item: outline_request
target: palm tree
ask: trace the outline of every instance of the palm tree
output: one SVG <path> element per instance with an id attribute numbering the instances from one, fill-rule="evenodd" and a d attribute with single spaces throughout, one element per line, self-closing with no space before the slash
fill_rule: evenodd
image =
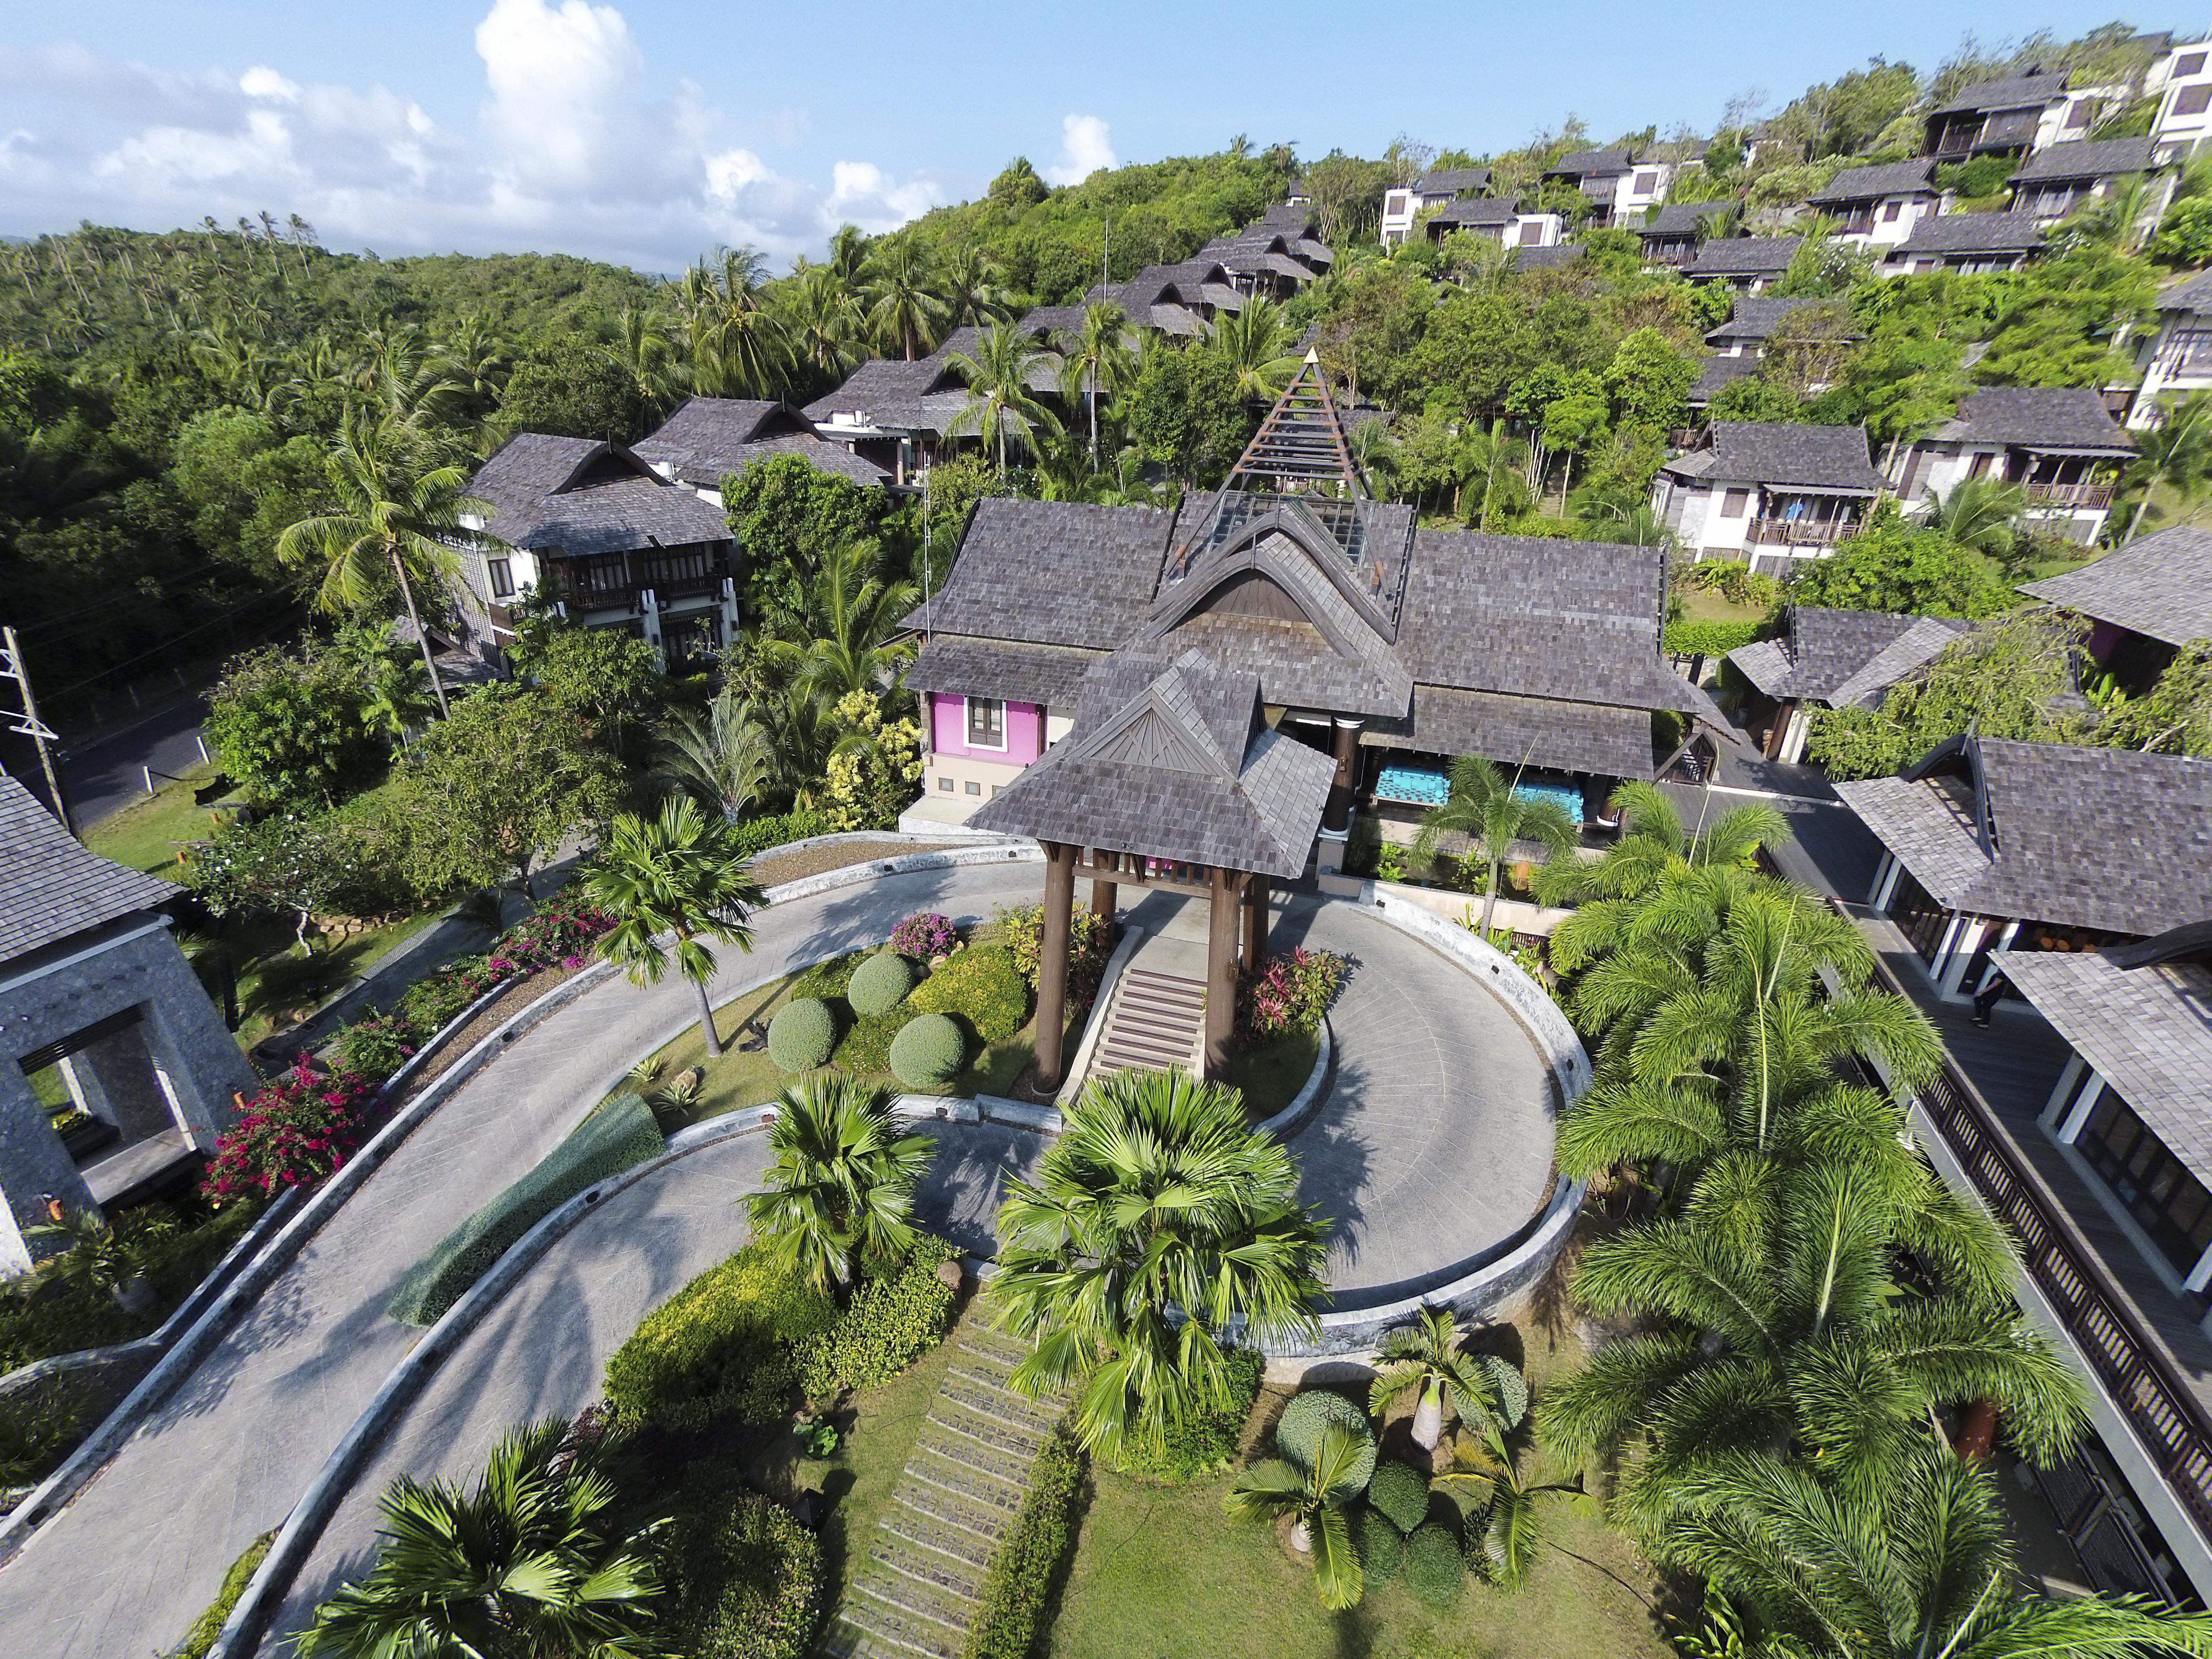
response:
<path id="1" fill-rule="evenodd" d="M 892 1118 L 890 1091 L 842 1076 L 815 1079 L 783 1089 L 768 1142 L 775 1158 L 763 1177 L 764 1190 L 744 1200 L 754 1231 L 805 1280 L 824 1292 L 853 1284 L 863 1267 L 889 1265 L 908 1255 L 916 1238 L 912 1213 L 914 1191 L 933 1157 L 935 1142 L 926 1133 L 899 1134 Z"/>
<path id="2" fill-rule="evenodd" d="M 387 571 L 399 588 L 441 715 L 448 712 L 447 700 L 417 608 L 414 589 L 418 581 L 440 591 L 457 577 L 459 549 L 499 550 L 505 544 L 467 520 L 488 519 L 492 507 L 463 495 L 467 477 L 460 468 L 447 466 L 412 474 L 405 425 L 389 417 L 376 424 L 349 423 L 325 459 L 325 475 L 337 507 L 288 526 L 276 541 L 277 557 L 289 567 L 313 562 L 322 572 L 316 604 L 327 612 L 359 610 L 372 600 Z"/>
<path id="3" fill-rule="evenodd" d="M 1468 1562 L 1488 1581 L 1507 1589 L 1517 1589 L 1525 1583 L 1542 1535 L 1538 1499 L 1548 1496 L 1582 1498 L 1586 1489 L 1580 1472 L 1569 1482 L 1530 1482 L 1522 1476 L 1516 1455 L 1496 1424 L 1485 1425 L 1478 1437 L 1463 1432 L 1455 1439 L 1452 1462 L 1435 1480 L 1471 1488 L 1480 1508 L 1468 1519 Z"/>
<path id="4" fill-rule="evenodd" d="M 790 344 L 781 315 L 763 303 L 764 257 L 751 247 L 724 248 L 710 261 L 704 258 L 684 273 L 679 292 L 689 337 L 691 377 L 696 391 L 722 398 L 771 396 L 783 386 Z"/>
<path id="5" fill-rule="evenodd" d="M 1109 1455 L 1161 1446 L 1170 1425 L 1226 1406 L 1233 1398 L 1222 1340 L 1255 1345 L 1316 1331 L 1311 1300 L 1321 1293 L 1323 1224 L 1298 1203 L 1297 1168 L 1288 1152 L 1268 1137 L 1251 1135 L 1237 1091 L 1176 1072 L 1120 1073 L 1087 1085 L 1061 1136 L 1042 1156 L 1035 1181 L 1011 1178 L 997 1222 L 1001 1269 L 989 1286 L 1000 1323 L 1035 1344 L 1012 1376 L 1015 1386 L 1036 1396 L 1080 1387 L 1074 1422 L 1085 1444 Z"/>
<path id="6" fill-rule="evenodd" d="M 1012 318 L 1014 311 L 1013 295 L 1005 284 L 1003 272 L 996 260 L 975 243 L 965 243 L 949 250 L 938 270 L 938 291 L 946 306 L 949 327 L 981 326 Z"/>
<path id="7" fill-rule="evenodd" d="M 619 368 L 641 400 L 656 410 L 665 410 L 681 389 L 682 367 L 676 360 L 675 345 L 667 330 L 665 318 L 653 309 L 626 305 L 619 314 L 615 339 L 603 349 L 606 356 Z"/>
<path id="8" fill-rule="evenodd" d="M 1474 515 L 1478 529 L 1487 532 L 1491 527 L 1493 507 L 1502 479 L 1518 477 L 1527 464 L 1527 444 L 1507 434 L 1505 422 L 1501 417 L 1486 431 L 1471 422 L 1462 433 L 1454 457 L 1455 492 L 1454 510 L 1457 514 L 1466 487 L 1480 479 L 1481 485 L 1480 504 Z M 1381 425 L 1378 421 L 1365 425 Z"/>
<path id="9" fill-rule="evenodd" d="M 2137 437 L 2137 457 L 2127 468 L 2128 483 L 2140 484 L 2143 493 L 2130 521 L 2125 540 L 2131 541 L 2138 535 L 2153 493 L 2161 482 L 2172 482 L 2186 498 L 2212 471 L 2212 396 L 2195 391 L 2166 405 L 2159 422 Z"/>
<path id="10" fill-rule="evenodd" d="M 1955 544 L 2002 559 L 2012 548 L 2014 522 L 2027 509 L 2026 492 L 2022 485 L 1990 476 L 1964 478 L 1946 495 L 1931 497 L 1926 521 Z"/>
<path id="11" fill-rule="evenodd" d="M 1102 391 L 1110 398 L 1127 383 L 1133 373 L 1133 356 L 1126 344 L 1127 315 L 1117 303 L 1102 300 L 1085 306 L 1080 333 L 1063 342 L 1063 398 L 1071 406 L 1080 398 L 1086 398 L 1092 471 L 1099 468 L 1098 398 Z"/>
<path id="12" fill-rule="evenodd" d="M 750 912 L 765 902 L 747 857 L 737 850 L 726 821 L 702 815 L 690 795 L 670 795 L 655 819 L 626 812 L 617 816 L 599 858 L 584 878 L 592 902 L 617 918 L 617 925 L 599 943 L 602 956 L 623 965 L 633 984 L 656 984 L 669 964 L 661 934 L 673 934 L 678 967 L 696 990 L 706 1048 L 709 1057 L 721 1057 L 708 988 L 716 970 L 715 958 L 701 937 L 750 950 Z"/>
<path id="13" fill-rule="evenodd" d="M 305 1659 L 392 1659 L 393 1656 L 584 1655 L 605 1659 L 652 1652 L 642 1631 L 661 1589 L 651 1555 L 659 1521 L 625 1531 L 613 1516 L 618 1493 L 593 1448 L 570 1442 L 567 1424 L 553 1418 L 516 1429 L 497 1443 L 482 1475 L 471 1485 L 398 1478 L 380 1499 L 382 1545 L 366 1578 L 345 1584 L 319 1608 L 295 1649 Z"/>
<path id="14" fill-rule="evenodd" d="M 1488 872 L 1481 928 L 1486 939 L 1492 933 L 1501 866 L 1514 841 L 1535 842 L 1546 849 L 1553 861 L 1570 858 L 1579 842 L 1578 828 L 1559 803 L 1548 798 L 1523 796 L 1517 793 L 1518 772 L 1511 782 L 1487 757 L 1469 755 L 1455 759 L 1449 770 L 1446 802 L 1425 812 L 1414 847 L 1418 857 L 1432 858 L 1440 837 L 1450 834 L 1467 834 L 1481 847 Z"/>
<path id="15" fill-rule="evenodd" d="M 1060 420 L 1035 395 L 1029 385 L 1030 374 L 1049 359 L 1050 355 L 1035 346 L 1027 336 L 1013 325 L 1000 321 L 981 333 L 975 354 L 952 353 L 946 362 L 969 386 L 969 401 L 949 427 L 948 436 L 974 431 L 988 448 L 995 447 L 1000 471 L 1006 471 L 1010 434 L 1017 448 L 1036 448 L 1038 433 L 1060 434 Z"/>
<path id="16" fill-rule="evenodd" d="M 1318 1589 L 1323 1607 L 1337 1612 L 1357 1605 L 1364 1593 L 1364 1574 L 1350 1533 L 1346 1508 L 1360 1495 L 1362 1466 L 1369 1461 L 1369 1446 L 1343 1424 L 1330 1422 L 1322 1429 L 1313 1462 L 1305 1464 L 1289 1453 L 1256 1462 L 1242 1474 L 1223 1502 L 1229 1515 L 1240 1519 L 1269 1522 L 1291 1518 L 1293 1547 L 1312 1554 Z"/>
<path id="17" fill-rule="evenodd" d="M 773 739 L 751 704 L 734 686 L 725 685 L 704 709 L 676 707 L 655 726 L 661 776 L 720 811 L 725 822 L 732 823 L 759 799 L 774 769 Z"/>
<path id="18" fill-rule="evenodd" d="M 831 265 L 809 265 L 796 272 L 786 301 L 799 356 L 818 378 L 826 380 L 842 380 L 859 359 L 855 347 L 866 327 L 866 311 L 858 289 Z"/>
<path id="19" fill-rule="evenodd" d="M 915 648 L 902 635 L 902 622 L 919 599 L 912 586 L 902 581 L 887 585 L 867 572 L 877 554 L 872 545 L 856 544 L 836 550 L 823 560 L 813 581 L 810 639 L 803 645 L 787 640 L 768 640 L 763 647 L 769 662 L 797 685 L 832 702 L 853 690 L 878 695 L 890 687 Z"/>
<path id="20" fill-rule="evenodd" d="M 1291 349 L 1292 342 L 1281 308 L 1266 298 L 1254 297 L 1239 311 L 1216 317 L 1209 347 L 1235 370 L 1237 396 L 1249 404 L 1273 404 L 1297 371 L 1299 360 Z"/>
<path id="21" fill-rule="evenodd" d="M 902 349 L 907 361 L 915 361 L 933 345 L 950 313 L 926 247 L 910 236 L 879 246 L 869 289 L 869 325 L 883 344 Z"/>
<path id="22" fill-rule="evenodd" d="M 1415 1443 L 1432 1452 L 1438 1443 L 1449 1408 L 1467 1424 L 1514 1428 L 1526 1413 L 1528 1400 L 1527 1386 L 1519 1371 L 1498 1356 L 1466 1352 L 1455 1315 L 1449 1309 L 1423 1308 L 1412 1325 L 1387 1333 L 1379 1345 L 1377 1376 L 1370 1392 L 1370 1412 L 1379 1419 L 1394 1401 L 1413 1393 L 1418 1396 L 1411 1431 Z"/>
<path id="23" fill-rule="evenodd" d="M 1659 785 L 1645 781 L 1629 780 L 1619 786 L 1610 801 L 1621 830 L 1613 845 L 1595 861 L 1562 860 L 1547 865 L 1536 876 L 1537 896 L 1547 905 L 1570 904 L 1593 897 L 1631 899 L 1644 896 L 1665 878 L 1696 868 L 1753 870 L 1759 849 L 1791 838 L 1787 818 L 1773 805 L 1756 802 L 1729 810 L 1708 825 L 1702 817 L 1693 830 L 1686 830 L 1671 798 Z"/>
<path id="24" fill-rule="evenodd" d="M 1683 1484 L 1678 1520 L 1656 1546 L 1662 1564 L 1701 1577 L 1747 1609 L 1771 1638 L 1792 1643 L 1791 1650 L 1846 1659 L 2123 1659 L 2149 1653 L 2201 1656 L 2212 1649 L 2212 1615 L 2171 1613 L 2138 1599 L 2027 1595 L 2021 1590 L 2006 1518 L 1987 1465 L 1945 1458 L 1929 1449 L 1892 1474 L 1874 1505 L 1824 1480 L 1818 1469 L 1768 1451 L 1730 1455 Z"/>

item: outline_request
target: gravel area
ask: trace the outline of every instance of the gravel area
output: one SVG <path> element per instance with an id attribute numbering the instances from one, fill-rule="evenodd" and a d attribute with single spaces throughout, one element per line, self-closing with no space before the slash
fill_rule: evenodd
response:
<path id="1" fill-rule="evenodd" d="M 911 854 L 939 850 L 966 843 L 924 843 L 884 841 L 833 844 L 787 854 L 769 854 L 755 859 L 754 875 L 763 887 L 770 887 L 849 866 Z"/>

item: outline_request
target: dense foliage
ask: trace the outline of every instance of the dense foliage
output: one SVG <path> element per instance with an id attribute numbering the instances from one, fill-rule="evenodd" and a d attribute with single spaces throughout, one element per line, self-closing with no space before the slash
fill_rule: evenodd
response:
<path id="1" fill-rule="evenodd" d="M 340 1168 L 360 1142 L 362 1112 L 374 1093 L 371 1081 L 350 1072 L 318 1073 L 305 1054 L 290 1071 L 262 1087 L 220 1138 L 204 1178 L 203 1189 L 217 1205 L 244 1197 L 268 1199 L 289 1188 L 313 1186 Z"/>
<path id="2" fill-rule="evenodd" d="M 1288 952 L 1267 957 L 1256 972 L 1240 975 L 1237 989 L 1237 1030 L 1241 1042 L 1250 1044 L 1285 1034 L 1310 1035 L 1316 1030 L 1349 972 L 1347 958 L 1330 951 L 1294 945 Z"/>
<path id="3" fill-rule="evenodd" d="M 979 1609 L 973 1619 L 962 1659 L 1029 1659 L 1046 1630 L 1053 1592 L 1074 1542 L 1074 1508 L 1084 1470 L 1081 1452 L 1071 1438 L 1060 1433 L 1049 1441 L 1030 1464 L 1028 1491 L 1010 1528 L 997 1547 L 978 1595 Z"/>
<path id="4" fill-rule="evenodd" d="M 798 1377 L 791 1350 L 837 1322 L 836 1304 L 782 1269 L 757 1240 L 687 1284 L 647 1317 L 606 1364 L 605 1393 L 617 1418 L 626 1423 L 694 1430 L 726 1413 L 746 1422 L 770 1421 L 781 1413 Z"/>

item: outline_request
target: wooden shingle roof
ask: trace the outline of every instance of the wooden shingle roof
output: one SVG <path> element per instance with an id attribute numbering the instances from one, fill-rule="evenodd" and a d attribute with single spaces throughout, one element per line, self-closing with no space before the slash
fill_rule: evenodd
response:
<path id="1" fill-rule="evenodd" d="M 1801 488 L 1841 493 L 1874 495 L 1887 488 L 1887 480 L 1870 464 L 1865 432 L 1860 427 L 1784 422 L 1715 422 L 1710 429 L 1710 446 L 1670 460 L 1663 470 L 1675 476 L 1717 482 Z"/>
<path id="2" fill-rule="evenodd" d="M 1778 275 L 1786 270 L 1802 243 L 1799 236 L 1767 237 L 1738 237 L 1708 240 L 1703 244 L 1695 260 L 1685 270 L 1686 276 L 1719 276 Z"/>
<path id="3" fill-rule="evenodd" d="M 624 445 L 523 432 L 514 436 L 477 471 L 466 493 L 491 505 L 488 532 L 509 545 L 566 555 L 584 555 L 729 540 L 730 532 L 720 512 L 661 477 Z"/>
<path id="4" fill-rule="evenodd" d="M 0 773 L 0 963 L 12 961 L 61 941 L 164 903 L 180 891 L 177 885 L 106 860 L 80 846 L 21 783 Z"/>
<path id="5" fill-rule="evenodd" d="M 2113 420 L 2100 392 L 2087 387 L 1984 387 L 1962 400 L 1954 418 L 1929 433 L 1932 441 L 2013 444 L 2050 450 L 2116 455 L 2132 453 L 2135 445 L 2130 434 Z"/>
<path id="6" fill-rule="evenodd" d="M 1842 169 L 1828 183 L 1805 198 L 1810 204 L 1820 205 L 1874 199 L 1889 196 L 1936 193 L 1932 180 L 1933 158 L 1924 158 L 1888 164 Z"/>
<path id="7" fill-rule="evenodd" d="M 2028 157 L 2007 181 L 2014 185 L 2033 182 L 2081 180 L 2130 174 L 2147 171 L 2153 164 L 2154 141 L 2148 136 L 2098 141 L 2083 140 L 2054 144 Z"/>
<path id="8" fill-rule="evenodd" d="M 1893 257 L 1923 254 L 2031 252 L 2041 249 L 2045 238 L 2033 214 L 2014 212 L 1947 214 L 1923 217 L 1917 222 L 1905 241 L 1898 245 Z"/>
<path id="9" fill-rule="evenodd" d="M 2212 532 L 2179 526 L 2149 534 L 2076 570 L 2020 585 L 2020 591 L 2090 618 L 2178 647 L 2212 636 Z"/>

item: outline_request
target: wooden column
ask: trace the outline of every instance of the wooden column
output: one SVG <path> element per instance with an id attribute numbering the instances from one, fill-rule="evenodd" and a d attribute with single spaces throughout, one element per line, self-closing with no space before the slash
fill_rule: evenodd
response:
<path id="1" fill-rule="evenodd" d="M 1117 884 L 1094 877 L 1091 883 L 1091 908 L 1093 915 L 1100 918 L 1110 933 L 1116 921 Z M 1094 864 L 1110 866 L 1114 854 L 1106 849 L 1094 848 L 1091 854 Z"/>
<path id="2" fill-rule="evenodd" d="M 1267 933 L 1270 885 L 1267 876 L 1255 874 L 1248 878 L 1243 902 L 1243 940 L 1242 966 L 1247 973 L 1258 970 Z"/>
<path id="3" fill-rule="evenodd" d="M 1036 1017 L 1036 1052 L 1040 1088 L 1055 1090 L 1064 1079 L 1063 1045 L 1074 871 L 1079 851 L 1076 846 L 1042 842 L 1047 861 L 1041 941 L 1037 1011 Z"/>
<path id="4" fill-rule="evenodd" d="M 1339 835 L 1348 830 L 1358 778 L 1358 744 L 1364 720 L 1338 717 L 1334 725 L 1334 755 L 1337 767 L 1325 802 L 1322 826 L 1324 830 Z"/>
<path id="5" fill-rule="evenodd" d="M 1205 1073 L 1209 1079 L 1223 1077 L 1230 1062 L 1234 1025 L 1237 981 L 1238 921 L 1242 894 L 1241 873 L 1216 868 L 1211 872 L 1209 884 L 1209 922 L 1205 1019 Z"/>

